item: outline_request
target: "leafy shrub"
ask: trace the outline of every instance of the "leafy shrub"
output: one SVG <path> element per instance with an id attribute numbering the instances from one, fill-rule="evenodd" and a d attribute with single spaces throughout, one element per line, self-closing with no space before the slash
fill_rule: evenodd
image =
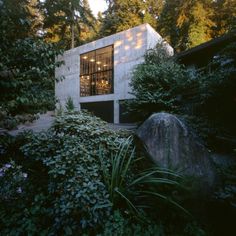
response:
<path id="1" fill-rule="evenodd" d="M 179 207 L 168 194 L 172 192 L 174 186 L 178 185 L 171 172 L 155 169 L 140 171 L 140 167 L 143 163 L 138 167 L 134 149 L 134 144 L 131 138 L 127 139 L 129 133 L 110 130 L 105 122 L 86 112 L 79 113 L 73 112 L 57 117 L 53 126 L 49 131 L 36 134 L 29 132 L 21 134 L 17 137 L 5 136 L 0 136 L 1 171 L 0 194 L 2 203 L 0 207 L 0 234 L 7 235 L 17 235 L 26 234 L 37 235 L 39 231 L 41 235 L 70 235 L 86 233 L 92 235 L 104 231 L 104 235 L 108 235 L 112 232 L 117 233 L 121 230 L 124 234 L 151 235 L 163 230 L 158 226 L 150 226 L 149 219 L 157 214 L 143 208 L 153 206 L 159 209 L 164 202 L 168 202 Z M 115 221 L 114 227 L 109 229 L 112 221 Z M 121 213 L 111 213 L 118 208 Z M 149 217 L 144 216 L 148 211 Z M 140 222 L 141 218 L 145 223 Z M 4 194 L 7 190 L 8 195 Z"/>
<path id="2" fill-rule="evenodd" d="M 1 159 L 6 163 L 15 155 L 14 159 L 28 176 L 22 187 L 25 193 L 24 197 L 18 195 L 14 202 L 10 202 L 6 199 L 0 208 L 1 224 L 0 222 L 1 234 L 9 235 L 22 234 L 35 234 L 39 231 L 44 235 L 53 235 L 57 234 L 70 235 L 80 232 L 90 232 L 97 229 L 107 218 L 110 215 L 112 206 L 109 198 L 109 194 L 105 184 L 103 183 L 101 166 L 99 156 L 99 148 L 103 147 L 108 163 L 112 154 L 117 152 L 120 144 L 124 138 L 117 133 L 109 129 L 106 123 L 95 117 L 87 113 L 70 113 L 57 118 L 52 128 L 47 133 L 31 134 L 27 134 L 25 138 L 17 137 L 12 140 L 5 139 L 2 147 L 3 151 Z"/>
<path id="3" fill-rule="evenodd" d="M 10 161 L 12 162 L 7 163 L 0 168 L 0 178 L 2 186 L 0 190 L 0 200 L 3 201 L 5 200 L 10 201 L 11 201 L 18 197 L 15 195 L 20 194 L 21 194 L 23 190 L 22 187 L 24 184 L 24 182 L 27 177 L 27 173 L 25 173 L 22 171 L 22 167 L 17 165 L 16 164 L 14 161 Z"/>
<path id="4" fill-rule="evenodd" d="M 205 236 L 207 235 L 205 231 L 195 222 L 191 222 L 193 223 L 188 223 L 185 227 L 184 231 L 182 235 L 185 236 Z"/>
<path id="5" fill-rule="evenodd" d="M 191 83 L 191 81 L 186 70 L 182 66 L 178 64 L 174 61 L 173 57 L 169 56 L 162 44 L 160 44 L 154 49 L 148 50 L 144 57 L 144 62 L 140 64 L 134 69 L 130 84 L 132 89 L 132 93 L 135 97 L 135 99 L 129 101 L 127 104 L 130 113 L 142 120 L 146 118 L 154 112 L 163 111 L 173 112 L 177 112 L 178 108 L 181 103 L 183 94 L 187 91 Z"/>
<path id="6" fill-rule="evenodd" d="M 122 215 L 120 211 L 116 210 L 111 216 L 109 220 L 106 222 L 102 233 L 97 236 L 110 236 L 114 235 L 125 236 L 123 235 L 130 236 L 136 235 L 139 236 L 159 236 L 164 235 L 164 231 L 163 230 L 162 225 L 157 225 L 153 222 L 146 223 L 133 223 L 128 219 L 123 216 Z"/>
<path id="7" fill-rule="evenodd" d="M 38 115 L 36 114 L 25 114 L 17 115 L 13 116 L 9 114 L 9 112 L 5 109 L 1 107 L 0 108 L 0 128 L 4 128 L 9 130 L 13 129 L 17 127 L 17 125 L 22 124 L 27 122 L 31 122 L 38 118 Z"/>
<path id="8" fill-rule="evenodd" d="M 235 76 L 236 72 L 235 66 L 236 60 L 235 47 L 236 49 L 236 43 L 232 43 L 218 53 L 209 64 L 206 68 L 196 73 L 195 84 L 195 89 L 193 92 L 191 99 L 186 99 L 186 104 L 191 107 L 191 111 L 186 110 L 188 114 L 193 116 L 192 123 L 197 127 L 199 123 L 204 124 L 197 129 L 206 137 L 206 139 L 211 146 L 223 147 L 222 150 L 232 150 L 236 145 L 236 128 L 235 124 L 236 116 L 236 104 L 235 100 L 236 82 Z"/>
<path id="9" fill-rule="evenodd" d="M 61 62 L 55 62 L 55 57 L 62 53 L 62 51 L 57 49 L 55 45 L 46 43 L 41 39 L 32 38 L 28 38 L 20 39 L 9 42 L 1 41 L 0 54 L 2 55 L 0 61 L 0 106 L 8 110 L 8 113 L 13 116 L 17 114 L 32 113 L 54 109 L 54 84 L 55 80 L 54 73 L 55 68 L 61 64 Z"/>
<path id="10" fill-rule="evenodd" d="M 8 129 L 12 129 L 16 127 L 18 123 L 16 118 L 15 118 L 12 116 L 8 114 L 8 111 L 0 106 L 0 127 L 3 128 Z"/>

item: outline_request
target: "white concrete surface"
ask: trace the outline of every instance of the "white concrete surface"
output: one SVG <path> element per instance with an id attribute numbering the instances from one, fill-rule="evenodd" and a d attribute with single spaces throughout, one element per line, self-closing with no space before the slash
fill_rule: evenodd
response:
<path id="1" fill-rule="evenodd" d="M 80 111 L 80 103 L 106 101 L 114 101 L 114 123 L 119 123 L 119 100 L 132 99 L 131 90 L 129 84 L 132 71 L 136 65 L 143 61 L 143 56 L 147 50 L 147 49 L 154 48 L 157 43 L 162 41 L 161 36 L 148 24 L 144 24 L 92 42 L 70 50 L 66 51 L 63 56 L 59 56 L 58 60 L 64 60 L 65 64 L 56 69 L 55 74 L 57 78 L 64 76 L 65 79 L 55 84 L 55 94 L 61 105 L 64 106 L 68 97 L 72 97 L 75 107 Z M 108 46 L 113 44 L 114 50 L 114 93 L 112 94 L 80 97 L 80 54 L 84 53 L 104 47 Z M 173 49 L 167 44 L 167 49 L 171 53 L 173 53 Z"/>
<path id="2" fill-rule="evenodd" d="M 38 119 L 33 121 L 34 122 L 22 124 L 17 126 L 17 128 L 13 130 L 7 131 L 6 132 L 11 135 L 14 136 L 15 136 L 24 131 L 32 131 L 37 133 L 38 132 L 45 131 L 49 129 L 52 125 L 54 121 L 55 117 L 54 116 L 54 112 L 50 111 L 48 111 L 48 112 L 44 114 L 40 114 Z"/>

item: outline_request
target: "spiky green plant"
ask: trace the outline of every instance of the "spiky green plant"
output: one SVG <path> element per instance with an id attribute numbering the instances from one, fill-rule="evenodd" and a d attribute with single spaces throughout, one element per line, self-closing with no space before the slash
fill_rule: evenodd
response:
<path id="1" fill-rule="evenodd" d="M 143 170 L 139 170 L 135 174 L 133 170 L 137 162 L 143 161 L 143 158 L 138 158 L 137 159 L 132 137 L 131 136 L 120 144 L 119 151 L 111 159 L 110 166 L 103 163 L 105 163 L 103 159 L 102 150 L 100 150 L 100 159 L 105 183 L 106 183 L 112 204 L 114 209 L 126 206 L 134 213 L 139 216 L 141 216 L 144 210 L 151 207 L 157 200 L 167 202 L 171 206 L 177 207 L 187 214 L 189 214 L 188 211 L 170 197 L 169 193 L 175 189 L 184 187 L 179 183 L 182 177 L 170 170 L 157 167 L 157 166 Z"/>
<path id="2" fill-rule="evenodd" d="M 74 110 L 75 108 L 73 100 L 71 96 L 69 96 L 66 101 L 65 107 L 68 112 L 70 112 Z"/>

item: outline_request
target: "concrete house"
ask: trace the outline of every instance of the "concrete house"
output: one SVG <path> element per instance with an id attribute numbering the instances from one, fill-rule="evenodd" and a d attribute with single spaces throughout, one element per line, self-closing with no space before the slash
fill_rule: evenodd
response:
<path id="1" fill-rule="evenodd" d="M 58 59 L 64 61 L 63 65 L 56 69 L 55 73 L 57 77 L 65 76 L 63 80 L 55 84 L 55 94 L 61 105 L 64 106 L 68 98 L 71 97 L 77 109 L 86 109 L 105 120 L 112 123 L 121 123 L 127 121 L 121 101 L 132 98 L 131 91 L 129 84 L 132 71 L 135 66 L 143 61 L 143 56 L 148 49 L 154 48 L 157 43 L 162 41 L 161 36 L 147 23 L 89 43 L 67 51 Z M 166 48 L 172 55 L 173 49 L 166 43 Z"/>

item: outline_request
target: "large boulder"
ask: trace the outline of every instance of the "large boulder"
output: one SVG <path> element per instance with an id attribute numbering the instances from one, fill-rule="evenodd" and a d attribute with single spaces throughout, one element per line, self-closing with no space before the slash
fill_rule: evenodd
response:
<path id="1" fill-rule="evenodd" d="M 141 140 L 152 160 L 161 167 L 171 169 L 176 171 L 183 176 L 193 177 L 200 185 L 208 190 L 214 186 L 215 180 L 215 173 L 210 158 L 210 154 L 208 151 L 194 133 L 177 117 L 171 114 L 165 113 L 156 113 L 149 117 L 137 130 L 137 135 Z"/>

